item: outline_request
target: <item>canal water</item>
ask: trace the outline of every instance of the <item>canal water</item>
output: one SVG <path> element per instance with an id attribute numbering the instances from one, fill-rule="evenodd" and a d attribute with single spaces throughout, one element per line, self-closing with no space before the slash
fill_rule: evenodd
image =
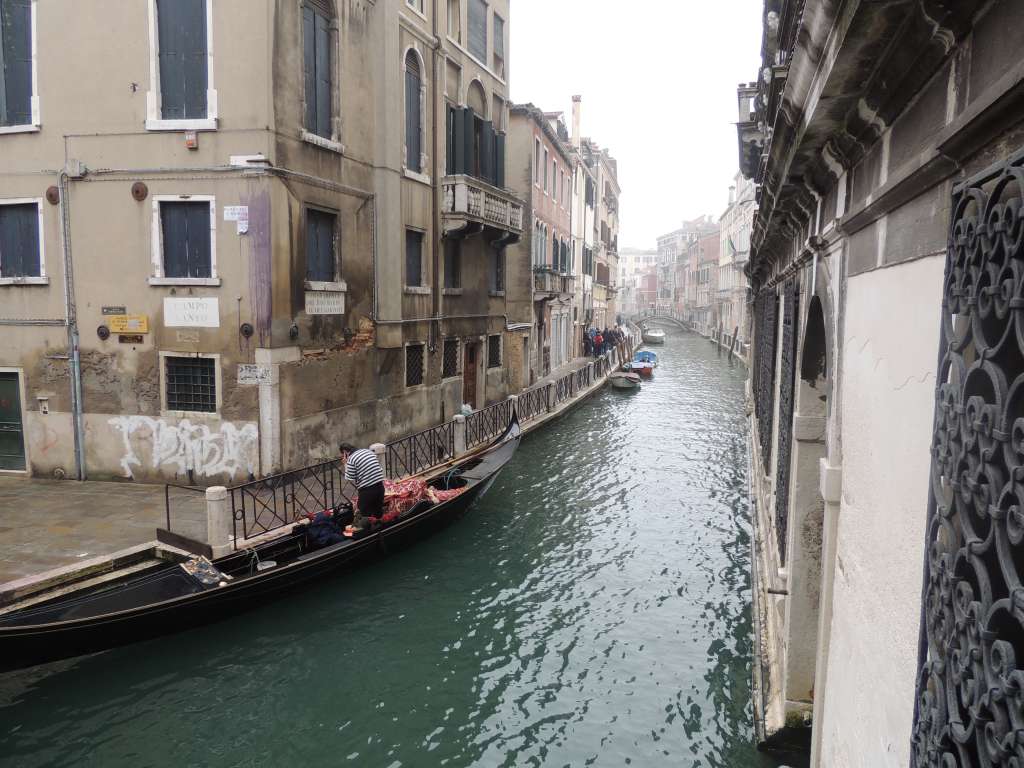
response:
<path id="1" fill-rule="evenodd" d="M 752 748 L 751 703 L 750 529 L 746 490 L 742 368 L 716 356 L 713 345 L 695 336 L 673 333 L 663 349 L 655 380 L 636 393 L 603 392 L 530 437 L 488 493 L 457 525 L 407 551 L 357 574 L 336 578 L 237 619 L 171 637 L 0 678 L 0 764 L 14 766 L 247 766 L 320 765 L 398 768 L 405 766 L 682 766 L 696 768 L 767 768 L 779 765 Z"/>

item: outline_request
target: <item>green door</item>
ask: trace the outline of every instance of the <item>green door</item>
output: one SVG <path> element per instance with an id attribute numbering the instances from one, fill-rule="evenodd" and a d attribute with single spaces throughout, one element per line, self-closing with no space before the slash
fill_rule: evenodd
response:
<path id="1" fill-rule="evenodd" d="M 26 470 L 18 374 L 0 372 L 0 470 Z"/>

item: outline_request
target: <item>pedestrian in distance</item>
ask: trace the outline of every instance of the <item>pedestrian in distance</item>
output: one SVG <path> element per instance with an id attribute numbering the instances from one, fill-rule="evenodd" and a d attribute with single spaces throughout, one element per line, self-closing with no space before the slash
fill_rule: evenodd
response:
<path id="1" fill-rule="evenodd" d="M 371 526 L 371 518 L 378 519 L 382 517 L 385 493 L 383 469 L 375 453 L 367 449 L 357 449 L 349 443 L 342 443 L 339 447 L 342 463 L 345 468 L 344 477 L 355 485 L 358 491 L 358 502 L 353 521 L 353 529 L 356 533 Z"/>
<path id="2" fill-rule="evenodd" d="M 584 333 L 583 338 L 583 357 L 591 357 L 593 352 L 593 342 L 591 337 L 588 333 Z"/>
<path id="3" fill-rule="evenodd" d="M 602 349 L 604 340 L 602 335 L 599 330 L 594 337 L 594 356 L 596 357 L 600 356 Z"/>

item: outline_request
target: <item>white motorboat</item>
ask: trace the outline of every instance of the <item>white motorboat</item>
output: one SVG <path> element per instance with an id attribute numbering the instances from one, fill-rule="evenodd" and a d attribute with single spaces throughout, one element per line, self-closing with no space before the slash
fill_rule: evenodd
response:
<path id="1" fill-rule="evenodd" d="M 629 372 L 617 372 L 609 375 L 609 380 L 613 388 L 623 390 L 634 390 L 640 388 L 641 384 L 641 378 L 638 374 Z"/>
<path id="2" fill-rule="evenodd" d="M 648 344 L 664 344 L 666 335 L 664 331 L 657 329 L 645 329 L 642 334 L 644 342 Z"/>

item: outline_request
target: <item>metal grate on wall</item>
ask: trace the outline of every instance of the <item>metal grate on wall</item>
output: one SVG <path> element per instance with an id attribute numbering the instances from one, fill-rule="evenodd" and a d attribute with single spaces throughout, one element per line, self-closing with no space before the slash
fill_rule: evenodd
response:
<path id="1" fill-rule="evenodd" d="M 450 378 L 458 375 L 459 347 L 459 340 L 455 338 L 444 339 L 442 362 L 442 378 Z"/>
<path id="2" fill-rule="evenodd" d="M 799 306 L 799 282 L 793 278 L 784 285 L 783 292 L 782 343 L 781 349 L 779 393 L 778 456 L 777 464 L 775 525 L 781 562 L 785 564 L 788 525 L 790 473 L 793 436 L 793 426 Z"/>
<path id="3" fill-rule="evenodd" d="M 757 420 L 763 470 L 766 474 L 770 470 L 772 449 L 772 430 L 774 411 L 774 390 L 776 359 L 778 297 L 773 289 L 764 291 L 755 300 L 755 356 L 752 383 L 755 411 Z"/>
<path id="4" fill-rule="evenodd" d="M 406 386 L 409 387 L 421 385 L 424 381 L 424 344 L 411 344 L 406 347 Z"/>
<path id="5" fill-rule="evenodd" d="M 216 412 L 216 360 L 212 358 L 190 357 L 165 357 L 167 410 L 198 412 Z"/>
<path id="6" fill-rule="evenodd" d="M 488 357 L 487 368 L 497 368 L 501 367 L 501 335 L 491 335 L 488 339 Z"/>
<path id="7" fill-rule="evenodd" d="M 1004 768 L 1024 765 L 1024 300 L 1024 157 L 1023 153 L 955 187 L 944 279 L 926 539 L 919 671 L 912 737 L 911 766 L 990 766 Z"/>

